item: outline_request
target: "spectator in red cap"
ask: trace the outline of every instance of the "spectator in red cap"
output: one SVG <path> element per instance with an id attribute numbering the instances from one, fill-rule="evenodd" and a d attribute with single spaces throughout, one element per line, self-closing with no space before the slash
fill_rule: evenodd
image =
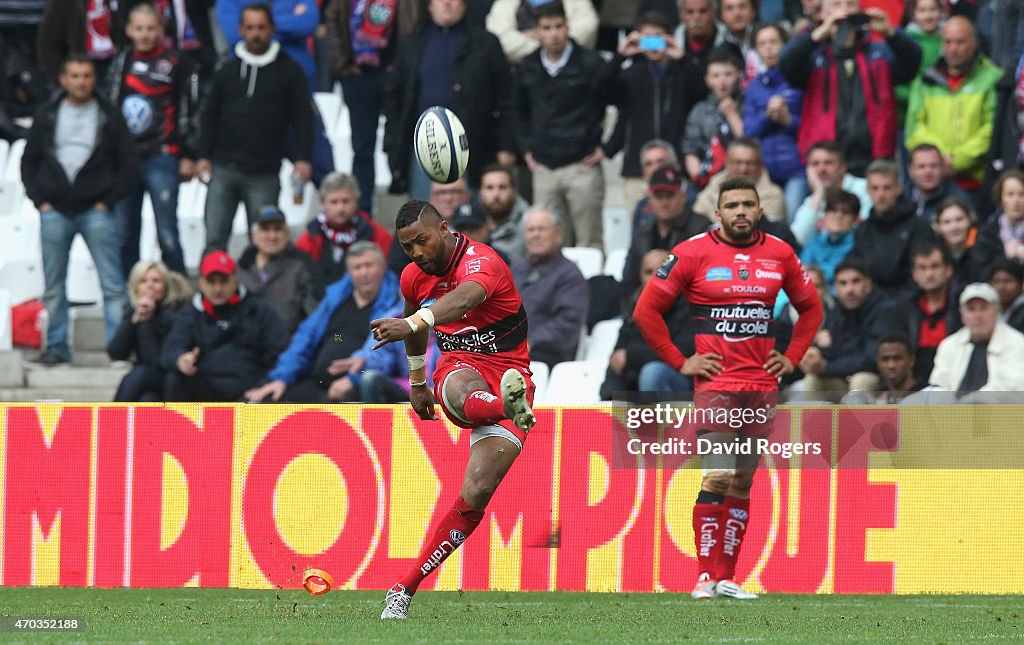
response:
<path id="1" fill-rule="evenodd" d="M 200 265 L 199 292 L 175 320 L 164 345 L 161 360 L 168 372 L 165 393 L 167 401 L 239 401 L 245 391 L 257 385 L 262 377 L 274 364 L 279 353 L 288 345 L 288 334 L 277 314 L 269 304 L 257 298 L 248 297 L 245 288 L 240 285 L 235 261 L 224 251 L 216 250 L 205 256 Z"/>
<path id="2" fill-rule="evenodd" d="M 694 212 L 688 201 L 682 172 L 673 166 L 662 166 L 651 175 L 648 185 L 648 192 L 653 218 L 639 225 L 634 234 L 623 271 L 622 299 L 627 311 L 631 311 L 636 293 L 641 284 L 640 274 L 642 259 L 652 249 L 669 250 L 681 242 L 708 229 L 708 220 Z"/>

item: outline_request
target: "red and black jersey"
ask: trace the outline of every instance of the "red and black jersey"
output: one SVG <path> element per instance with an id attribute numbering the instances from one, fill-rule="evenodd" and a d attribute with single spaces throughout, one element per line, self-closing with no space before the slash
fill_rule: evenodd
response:
<path id="1" fill-rule="evenodd" d="M 191 70 L 191 65 L 180 57 L 178 52 L 158 45 L 153 51 L 142 53 L 126 47 L 118 56 L 112 68 L 111 98 L 119 106 L 129 130 L 144 156 L 160 154 L 180 154 L 191 157 L 193 132 L 198 101 L 198 78 Z"/>
<path id="2" fill-rule="evenodd" d="M 485 244 L 474 242 L 456 233 L 456 247 L 450 262 L 441 275 L 434 276 L 423 272 L 415 263 L 407 265 L 401 276 L 401 290 L 406 301 L 426 308 L 464 282 L 475 282 L 485 289 L 486 297 L 484 301 L 470 310 L 460 320 L 434 326 L 439 348 L 448 360 L 474 360 L 484 354 L 497 355 L 493 359 L 509 361 L 524 368 L 529 366 L 527 347 L 527 316 L 508 266 L 493 249 Z"/>
<path id="3" fill-rule="evenodd" d="M 764 365 L 774 345 L 773 309 L 780 290 L 784 290 L 796 307 L 817 297 L 817 292 L 791 247 L 778 238 L 756 230 L 754 240 L 742 246 L 726 241 L 716 230 L 695 236 L 675 246 L 646 288 L 660 290 L 673 300 L 684 294 L 694 315 L 696 354 L 715 353 L 723 356 L 723 372 L 712 380 L 698 379 L 695 384 L 697 390 L 712 389 L 724 390 L 768 388 L 777 388 L 777 379 L 766 371 Z M 669 363 L 678 370 L 684 359 L 681 355 Z"/>

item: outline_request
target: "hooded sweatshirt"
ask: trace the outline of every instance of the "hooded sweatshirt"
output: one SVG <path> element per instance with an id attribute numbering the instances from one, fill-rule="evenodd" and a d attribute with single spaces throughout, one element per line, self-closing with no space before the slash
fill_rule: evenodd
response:
<path id="1" fill-rule="evenodd" d="M 250 54 L 242 42 L 234 47 L 238 58 L 226 62 L 215 72 L 213 85 L 203 117 L 199 156 L 244 172 L 277 175 L 284 154 L 287 125 L 294 126 L 297 141 L 295 161 L 310 161 L 313 136 L 313 113 L 302 70 L 281 48 L 277 42 L 272 42 L 266 53 L 259 55 Z"/>

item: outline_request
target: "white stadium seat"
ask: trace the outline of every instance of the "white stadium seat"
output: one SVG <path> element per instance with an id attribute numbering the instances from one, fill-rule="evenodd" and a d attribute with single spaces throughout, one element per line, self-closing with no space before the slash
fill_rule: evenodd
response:
<path id="1" fill-rule="evenodd" d="M 536 387 L 535 391 L 534 400 L 538 403 L 544 399 L 547 390 L 550 374 L 550 370 L 546 363 L 535 361 L 531 361 L 530 368 L 532 375 L 531 379 Z"/>
<path id="2" fill-rule="evenodd" d="M 10 143 L 4 139 L 0 139 L 0 177 L 3 177 L 6 166 L 8 156 L 10 147 Z"/>
<path id="3" fill-rule="evenodd" d="M 205 225 L 202 217 L 187 217 L 179 219 L 179 234 L 186 268 L 197 271 L 206 240 Z"/>
<path id="4" fill-rule="evenodd" d="M 323 122 L 328 139 L 333 140 L 338 124 L 339 116 L 342 106 L 341 96 L 333 92 L 316 92 L 314 95 L 314 100 Z"/>
<path id="5" fill-rule="evenodd" d="M 21 161 L 27 141 L 24 139 L 19 139 L 11 144 L 4 169 L 3 178 L 21 184 Z"/>
<path id="6" fill-rule="evenodd" d="M 620 318 L 598 322 L 589 336 L 585 358 L 589 361 L 603 362 L 606 366 L 616 345 L 623 320 Z"/>
<path id="7" fill-rule="evenodd" d="M 631 243 L 632 228 L 630 215 L 626 208 L 605 208 L 602 213 L 603 234 L 604 248 L 606 255 L 617 249 L 628 249 Z"/>
<path id="8" fill-rule="evenodd" d="M 12 306 L 37 298 L 41 298 L 45 290 L 41 254 L 34 258 L 7 259 L 0 262 L 0 288 L 7 290 L 10 294 Z"/>
<path id="9" fill-rule="evenodd" d="M 541 403 L 545 405 L 579 405 L 596 404 L 600 402 L 600 387 L 604 380 L 607 367 L 607 362 L 587 361 L 571 361 L 557 364 L 551 371 L 545 398 Z"/>
<path id="10" fill-rule="evenodd" d="M 607 253 L 603 271 L 604 275 L 608 275 L 614 277 L 617 281 L 622 282 L 624 269 L 628 253 L 628 249 L 616 249 Z"/>
<path id="11" fill-rule="evenodd" d="M 603 259 L 602 252 L 598 249 L 587 247 L 568 247 L 562 249 L 563 255 L 577 265 L 586 280 L 602 273 L 603 267 Z"/>

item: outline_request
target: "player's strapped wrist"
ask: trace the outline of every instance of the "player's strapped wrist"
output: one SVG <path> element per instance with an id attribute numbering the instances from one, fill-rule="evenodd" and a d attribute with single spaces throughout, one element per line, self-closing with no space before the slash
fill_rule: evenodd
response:
<path id="1" fill-rule="evenodd" d="M 414 314 L 404 319 L 410 326 L 414 334 L 424 329 L 433 328 L 435 319 L 433 314 L 429 308 L 422 308 Z"/>
<path id="2" fill-rule="evenodd" d="M 414 387 L 426 385 L 426 362 L 425 355 L 415 355 L 413 356 L 408 356 L 409 371 L 410 377 L 410 385 Z"/>

